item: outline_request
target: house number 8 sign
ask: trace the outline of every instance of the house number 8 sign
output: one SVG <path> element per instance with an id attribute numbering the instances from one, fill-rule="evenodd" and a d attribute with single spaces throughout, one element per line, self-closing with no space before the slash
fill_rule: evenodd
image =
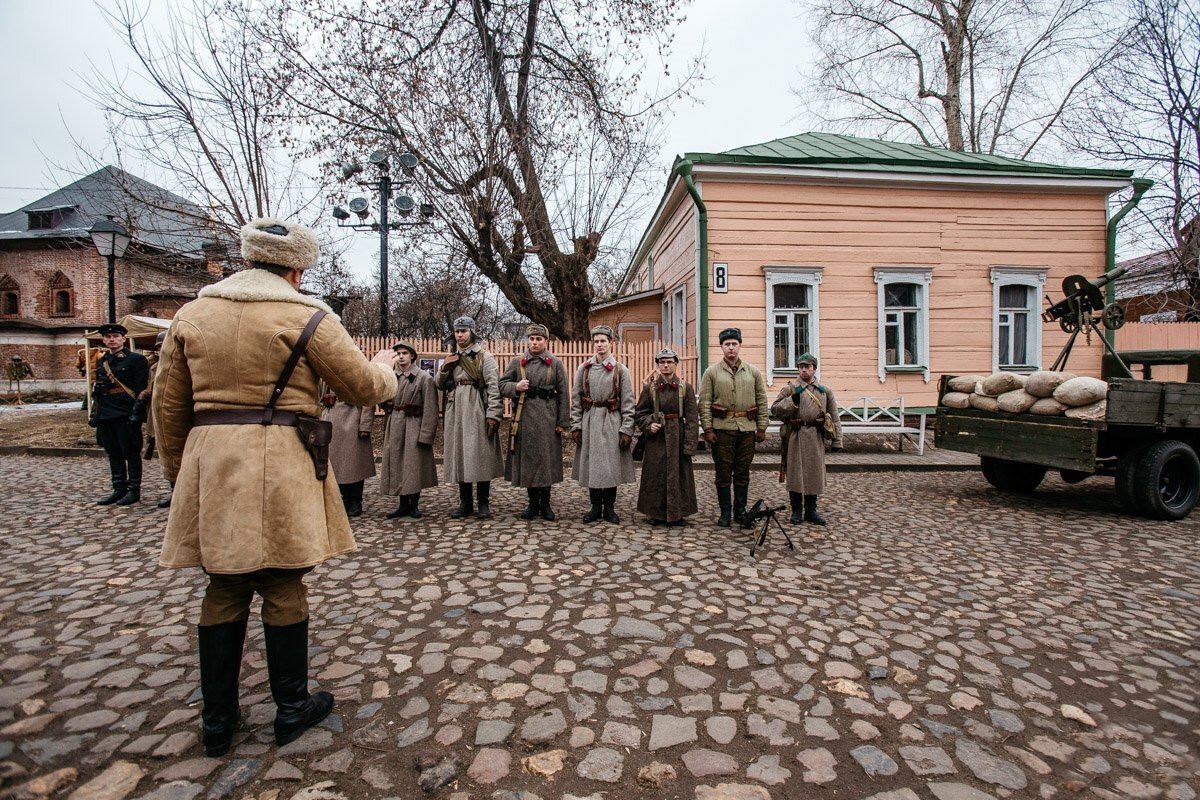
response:
<path id="1" fill-rule="evenodd" d="M 713 293 L 728 293 L 728 263 L 713 263 Z"/>

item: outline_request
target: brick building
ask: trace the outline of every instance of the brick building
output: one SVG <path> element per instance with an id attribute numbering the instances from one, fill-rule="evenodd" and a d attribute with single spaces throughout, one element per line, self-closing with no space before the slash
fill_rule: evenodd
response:
<path id="1" fill-rule="evenodd" d="M 97 253 L 88 232 L 96 220 L 111 216 L 129 231 L 132 240 L 124 256 L 115 263 L 116 318 L 131 314 L 168 319 L 203 286 L 218 280 L 227 269 L 228 237 L 204 208 L 115 167 L 108 166 L 0 218 L 0 361 L 17 354 L 32 366 L 36 380 L 23 383 L 23 388 L 84 391 L 84 382 L 75 366 L 84 333 L 107 321 L 108 298 L 107 261 Z"/>

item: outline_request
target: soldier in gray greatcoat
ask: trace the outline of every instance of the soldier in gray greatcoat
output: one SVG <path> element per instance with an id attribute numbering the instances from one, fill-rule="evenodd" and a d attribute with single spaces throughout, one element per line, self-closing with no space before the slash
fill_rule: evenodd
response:
<path id="1" fill-rule="evenodd" d="M 347 516 L 356 517 L 361 515 L 364 483 L 366 479 L 376 474 L 371 437 L 374 419 L 374 406 L 359 406 L 347 404 L 329 392 L 326 396 L 327 407 L 322 413 L 322 418 L 332 422 L 333 429 L 329 450 L 329 467 L 336 479 Z"/>
<path id="2" fill-rule="evenodd" d="M 571 419 L 572 436 L 577 446 L 574 468 L 574 478 L 589 490 L 591 508 L 582 518 L 583 523 L 592 523 L 603 517 L 609 523 L 619 523 L 619 518 L 615 511 L 616 488 L 619 484 L 635 482 L 636 476 L 630 447 L 634 430 L 634 396 L 632 380 L 627 368 L 615 360 L 611 353 L 614 336 L 611 326 L 599 325 L 591 330 L 595 355 L 582 363 L 575 374 Z"/>
<path id="3" fill-rule="evenodd" d="M 551 486 L 563 480 L 561 435 L 569 430 L 571 406 L 565 367 L 559 359 L 548 352 L 549 331 L 544 325 L 532 324 L 526 328 L 529 349 L 524 354 L 513 358 L 499 382 L 501 396 L 515 399 L 505 476 L 513 485 L 528 488 L 528 507 L 519 517 L 528 520 L 538 516 L 550 522 L 557 518 L 550 505 Z"/>
<path id="4" fill-rule="evenodd" d="M 393 346 L 397 356 L 398 393 L 386 405 L 389 411 L 383 441 L 381 487 L 383 494 L 400 496 L 398 508 L 385 516 L 390 519 L 403 517 L 422 518 L 419 503 L 421 490 L 435 486 L 438 481 L 433 447 L 438 419 L 438 399 L 433 378 L 417 366 L 418 354 L 414 346 L 406 341 Z"/>
<path id="5" fill-rule="evenodd" d="M 463 316 L 453 321 L 456 351 L 446 358 L 438 374 L 438 386 L 445 394 L 444 478 L 459 485 L 460 504 L 450 516 L 456 520 L 474 514 L 479 518 L 490 518 L 490 481 L 505 474 L 498 433 L 503 408 L 498 385 L 499 372 L 495 357 L 480 345 L 475 332 L 476 324 L 471 317 Z M 477 507 L 472 493 L 473 487 L 477 490 Z"/>
<path id="6" fill-rule="evenodd" d="M 781 422 L 787 487 L 792 511 L 790 522 L 794 524 L 804 521 L 824 526 L 827 520 L 817 511 L 817 498 L 825 489 L 825 445 L 828 438 L 832 450 L 842 449 L 842 437 L 838 409 L 832 390 L 816 382 L 817 358 L 807 352 L 797 359 L 799 377 L 795 384 L 789 382 L 781 391 L 771 407 L 771 414 Z M 827 413 L 833 426 L 832 435 L 825 431 L 825 420 Z"/>

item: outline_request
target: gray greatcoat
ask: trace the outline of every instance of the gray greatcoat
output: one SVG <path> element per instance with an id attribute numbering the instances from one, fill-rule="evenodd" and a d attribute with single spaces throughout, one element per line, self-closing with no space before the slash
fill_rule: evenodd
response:
<path id="1" fill-rule="evenodd" d="M 826 438 L 822 431 L 823 415 L 829 412 L 836 429 L 830 444 L 834 447 L 842 447 L 842 436 L 837 406 L 832 390 L 813 382 L 796 396 L 794 384 L 789 383 L 782 389 L 771 408 L 772 417 L 781 421 L 781 434 L 787 437 L 787 460 L 786 487 L 788 491 L 808 495 L 820 495 L 825 485 L 825 454 Z M 787 423 L 792 420 L 818 423 L 812 426 L 794 427 Z"/>
<path id="2" fill-rule="evenodd" d="M 503 410 L 498 383 L 499 371 L 495 358 L 475 342 L 468 350 L 456 353 L 460 358 L 472 358 L 481 368 L 483 387 L 463 384 L 472 378 L 461 365 L 456 363 L 439 371 L 438 382 L 445 395 L 444 480 L 455 483 L 472 483 L 489 481 L 505 474 L 500 447 L 499 428 L 496 435 L 488 437 L 486 419 L 501 421 Z"/>
<path id="3" fill-rule="evenodd" d="M 413 364 L 407 371 L 398 373 L 398 389 L 392 401 L 392 407 L 387 419 L 383 443 L 381 478 L 381 492 L 387 495 L 411 495 L 436 485 L 438 481 L 433 447 L 438 419 L 438 401 L 435 382 L 432 377 Z M 414 407 L 421 407 L 419 415 Z"/>
<path id="4" fill-rule="evenodd" d="M 546 351 L 539 357 L 527 352 L 523 356 L 513 358 L 504 374 L 499 377 L 500 394 L 513 400 L 514 425 L 520 396 L 513 386 L 521 381 L 522 366 L 530 383 L 530 391 L 524 401 L 514 448 L 512 444 L 505 465 L 505 478 L 518 487 L 537 488 L 550 486 L 563 481 L 562 446 L 561 436 L 555 428 L 569 428 L 571 406 L 565 367 L 559 359 Z M 552 397 L 536 396 L 538 389 L 555 393 Z"/>
<path id="5" fill-rule="evenodd" d="M 582 430 L 582 442 L 577 448 L 573 473 L 574 477 L 581 485 L 590 489 L 605 489 L 636 481 L 636 473 L 632 457 L 632 447 L 620 448 L 620 434 L 634 435 L 634 397 L 632 381 L 628 369 L 610 355 L 601 363 L 593 357 L 583 362 L 577 370 L 573 386 L 571 430 Z M 619 410 L 611 412 L 602 404 L 614 395 L 614 375 L 616 375 L 616 393 L 620 400 Z M 594 405 L 586 412 L 582 406 L 585 379 Z"/>
<path id="6" fill-rule="evenodd" d="M 651 518 L 668 522 L 678 521 L 697 511 L 692 457 L 695 453 L 699 435 L 698 405 L 695 393 L 687 382 L 674 378 L 670 384 L 656 377 L 644 387 L 635 410 L 635 423 L 646 440 L 642 464 L 637 509 Z M 654 394 L 658 395 L 658 412 L 670 418 L 659 420 L 663 426 L 656 434 L 650 434 L 649 429 L 654 420 Z"/>
<path id="7" fill-rule="evenodd" d="M 324 410 L 320 418 L 331 421 L 333 428 L 329 450 L 329 466 L 339 484 L 358 483 L 376 474 L 371 438 L 360 438 L 360 432 L 371 433 L 374 419 L 374 406 L 359 406 L 347 404 L 339 398 L 333 406 Z"/>

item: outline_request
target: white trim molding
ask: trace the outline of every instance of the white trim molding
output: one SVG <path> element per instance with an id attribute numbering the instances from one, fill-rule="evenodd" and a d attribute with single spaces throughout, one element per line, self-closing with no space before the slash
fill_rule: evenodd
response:
<path id="1" fill-rule="evenodd" d="M 1040 323 L 1041 298 L 1044 292 L 1048 267 L 993 266 L 990 271 L 990 280 L 992 287 L 992 373 L 1002 370 L 1020 372 L 1031 372 L 1041 368 L 1042 360 L 1042 327 Z M 1002 285 L 1023 285 L 1033 289 L 1029 310 L 1029 317 L 1027 331 L 1027 348 L 1030 364 L 1003 367 L 999 366 L 999 333 L 1000 289 Z"/>
<path id="2" fill-rule="evenodd" d="M 774 318 L 773 287 L 782 284 L 804 284 L 809 286 L 811 299 L 810 319 L 812 323 L 810 347 L 812 354 L 820 359 L 820 341 L 819 286 L 823 278 L 823 267 L 804 265 L 780 265 L 768 264 L 762 266 L 764 277 L 764 287 L 766 370 L 765 380 L 768 385 L 773 385 L 776 368 L 774 361 L 774 344 L 773 340 Z"/>
<path id="3" fill-rule="evenodd" d="M 874 279 L 877 285 L 878 376 L 881 383 L 886 382 L 887 373 L 920 372 L 926 384 L 930 381 L 929 327 L 930 290 L 933 267 L 880 266 L 874 269 Z M 921 295 L 919 299 L 918 344 L 917 363 L 910 367 L 887 367 L 885 336 L 885 286 L 893 283 L 912 283 L 921 285 Z"/>
<path id="4" fill-rule="evenodd" d="M 658 322 L 620 322 L 617 327 L 618 341 L 625 341 L 625 331 L 633 329 L 650 329 L 652 332 L 652 338 L 657 341 L 660 337 L 659 336 L 660 327 Z"/>

